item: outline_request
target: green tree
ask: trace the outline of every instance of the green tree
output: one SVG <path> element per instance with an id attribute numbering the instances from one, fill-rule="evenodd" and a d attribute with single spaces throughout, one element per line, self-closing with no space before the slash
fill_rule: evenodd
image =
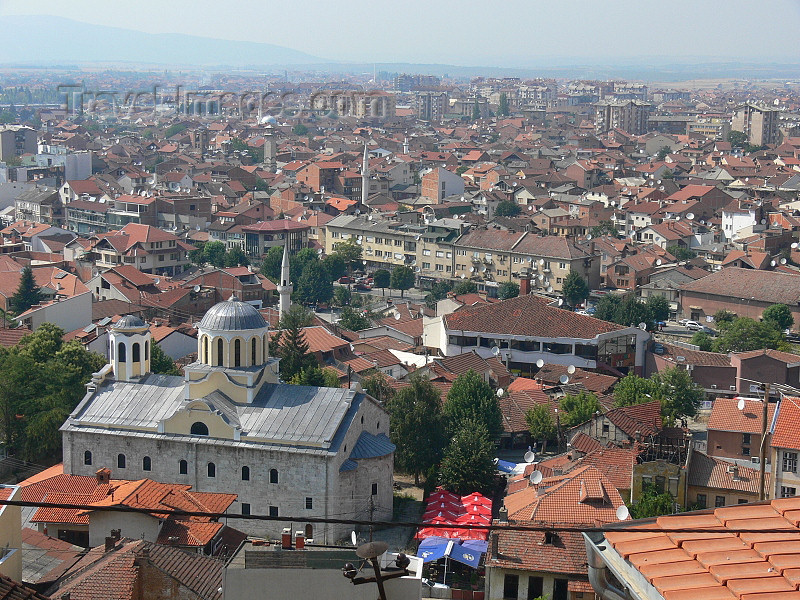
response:
<path id="1" fill-rule="evenodd" d="M 576 271 L 570 270 L 563 282 L 562 290 L 568 305 L 574 307 L 589 297 L 589 287 L 585 279 Z"/>
<path id="2" fill-rule="evenodd" d="M 39 304 L 42 300 L 41 292 L 34 279 L 32 268 L 29 266 L 25 266 L 22 271 L 20 282 L 15 293 L 10 298 L 11 309 L 15 314 L 20 315 L 35 305 Z"/>
<path id="3" fill-rule="evenodd" d="M 660 148 L 657 154 L 657 160 L 660 161 L 664 161 L 667 155 L 671 153 L 671 149 L 670 147 L 665 145 Z"/>
<path id="4" fill-rule="evenodd" d="M 303 306 L 297 304 L 293 304 L 281 319 L 278 325 L 278 330 L 283 330 L 295 328 L 302 328 L 311 326 L 314 320 L 314 314 Z"/>
<path id="5" fill-rule="evenodd" d="M 394 289 L 400 290 L 402 299 L 404 291 L 413 287 L 415 282 L 415 277 L 414 272 L 410 267 L 404 266 L 396 266 L 391 273 L 391 287 Z"/>
<path id="6" fill-rule="evenodd" d="M 329 281 L 336 281 L 347 273 L 347 267 L 344 260 L 341 255 L 334 253 L 325 258 L 323 261 L 323 266 L 325 267 Z"/>
<path id="7" fill-rule="evenodd" d="M 521 207 L 517 203 L 510 200 L 503 200 L 497 204 L 495 209 L 494 216 L 501 217 L 513 217 L 518 215 L 521 211 Z"/>
<path id="8" fill-rule="evenodd" d="M 151 341 L 151 372 L 158 374 L 180 376 L 181 372 L 177 367 L 171 357 L 166 354 L 155 341 Z"/>
<path id="9" fill-rule="evenodd" d="M 727 139 L 733 148 L 740 148 L 745 146 L 748 142 L 748 138 L 746 134 L 740 131 L 732 130 L 728 134 Z"/>
<path id="10" fill-rule="evenodd" d="M 297 123 L 292 130 L 295 135 L 298 136 L 304 136 L 308 134 L 308 127 L 301 123 Z"/>
<path id="11" fill-rule="evenodd" d="M 777 330 L 781 332 L 791 328 L 794 323 L 794 319 L 792 315 L 791 310 L 787 305 L 779 303 L 772 305 L 763 311 L 762 316 L 763 322 L 770 324 Z"/>
<path id="12" fill-rule="evenodd" d="M 166 129 L 164 133 L 164 137 L 168 139 L 186 130 L 187 126 L 182 123 L 177 123 L 170 126 Z"/>
<path id="13" fill-rule="evenodd" d="M 35 332 L 27 335 L 21 339 L 17 349 L 21 352 L 32 358 L 37 364 L 44 364 L 57 353 L 61 350 L 63 343 L 64 330 L 54 324 L 47 322 L 41 325 Z"/>
<path id="14" fill-rule="evenodd" d="M 520 292 L 520 286 L 515 282 L 503 282 L 498 288 L 498 297 L 503 300 L 514 298 L 519 296 Z"/>
<path id="15" fill-rule="evenodd" d="M 468 420 L 462 423 L 444 452 L 444 456 L 439 470 L 441 483 L 444 488 L 460 495 L 465 495 L 475 492 L 491 495 L 495 483 L 494 446 L 482 421 Z"/>
<path id="16" fill-rule="evenodd" d="M 501 92 L 499 99 L 499 103 L 497 113 L 498 116 L 507 116 L 509 113 L 509 105 L 508 98 L 505 92 Z"/>
<path id="17" fill-rule="evenodd" d="M 195 247 L 189 251 L 188 257 L 191 262 L 196 265 L 201 266 L 205 263 L 205 255 L 203 251 L 204 246 L 206 242 L 195 242 Z"/>
<path id="18" fill-rule="evenodd" d="M 361 381 L 362 387 L 368 394 L 382 403 L 386 403 L 394 396 L 395 390 L 389 384 L 387 376 L 379 370 L 375 369 L 367 372 Z"/>
<path id="19" fill-rule="evenodd" d="M 620 234 L 614 222 L 610 220 L 603 220 L 596 226 L 592 227 L 590 234 L 595 238 L 601 237 L 605 235 L 608 235 L 616 238 Z"/>
<path id="20" fill-rule="evenodd" d="M 665 296 L 659 295 L 652 295 L 647 298 L 646 305 L 654 322 L 666 322 L 669 317 L 670 308 L 669 303 Z"/>
<path id="21" fill-rule="evenodd" d="M 626 298 L 621 302 L 613 319 L 615 323 L 625 326 L 637 326 L 642 322 L 646 324 L 648 328 L 652 328 L 653 318 L 648 306 L 631 295 Z"/>
<path id="22" fill-rule="evenodd" d="M 411 375 L 410 385 L 397 391 L 387 404 L 390 415 L 390 434 L 392 442 L 396 445 L 395 464 L 400 471 L 413 474 L 415 478 L 415 485 L 419 485 L 419 475 L 437 464 L 440 460 L 445 443 L 444 427 L 441 410 L 440 392 L 428 380 L 419 375 Z"/>
<path id="23" fill-rule="evenodd" d="M 290 268 L 290 280 L 298 283 L 308 264 L 319 262 L 319 256 L 316 251 L 310 248 L 304 248 L 289 257 Z M 328 279 L 326 272 L 326 275 L 325 279 Z"/>
<path id="24" fill-rule="evenodd" d="M 224 255 L 224 266 L 229 267 L 246 266 L 250 264 L 250 262 L 243 250 L 238 247 L 233 247 Z"/>
<path id="25" fill-rule="evenodd" d="M 294 375 L 289 382 L 294 385 L 299 385 L 323 387 L 332 387 L 336 388 L 340 387 L 340 383 L 338 375 L 331 369 L 326 368 L 324 369 L 315 366 L 304 369 Z"/>
<path id="26" fill-rule="evenodd" d="M 561 400 L 559 404 L 561 410 L 565 413 L 561 420 L 563 426 L 569 428 L 583 423 L 591 419 L 597 411 L 601 411 L 601 407 L 595 395 L 582 389 L 577 395 L 566 394 Z"/>
<path id="27" fill-rule="evenodd" d="M 290 381 L 298 372 L 317 366 L 316 358 L 310 352 L 303 330 L 303 315 L 299 312 L 291 312 L 285 316 L 286 321 L 285 328 L 281 331 L 279 345 L 276 353 L 280 359 L 280 372 L 284 381 Z"/>
<path id="28" fill-rule="evenodd" d="M 369 328 L 372 325 L 370 319 L 363 312 L 357 311 L 353 308 L 348 306 L 341 311 L 339 322 L 340 326 L 351 331 L 358 331 Z"/>
<path id="29" fill-rule="evenodd" d="M 503 418 L 497 396 L 481 375 L 471 369 L 457 377 L 448 393 L 443 409 L 443 413 L 452 434 L 465 422 L 472 420 L 482 423 L 485 427 L 490 437 L 494 439 L 503 432 Z"/>
<path id="30" fill-rule="evenodd" d="M 687 261 L 692 259 L 696 257 L 696 253 L 690 249 L 677 245 L 671 245 L 666 248 L 667 252 L 674 256 L 677 261 Z"/>
<path id="31" fill-rule="evenodd" d="M 225 256 L 226 252 L 225 243 L 218 241 L 205 243 L 203 250 L 205 262 L 206 262 L 216 267 L 221 267 L 225 266 Z"/>
<path id="32" fill-rule="evenodd" d="M 732 324 L 736 319 L 737 315 L 731 311 L 720 309 L 714 315 L 714 321 L 718 329 L 722 330 Z"/>
<path id="33" fill-rule="evenodd" d="M 701 351 L 712 351 L 714 341 L 713 337 L 704 331 L 698 331 L 691 337 L 690 343 L 698 346 Z"/>
<path id="34" fill-rule="evenodd" d="M 272 246 L 265 255 L 260 266 L 260 273 L 274 282 L 278 282 L 281 275 L 281 268 L 283 256 L 283 246 Z"/>
<path id="35" fill-rule="evenodd" d="M 341 257 L 347 269 L 348 276 L 351 274 L 355 262 L 360 260 L 362 255 L 362 246 L 357 243 L 354 239 L 351 238 L 337 244 L 335 248 L 335 253 Z"/>
<path id="36" fill-rule="evenodd" d="M 675 500 L 669 492 L 660 492 L 652 485 L 648 485 L 643 491 L 637 502 L 629 507 L 631 517 L 635 519 L 641 519 L 674 514 Z"/>
<path id="37" fill-rule="evenodd" d="M 333 286 L 328 278 L 326 272 L 320 261 L 307 263 L 298 281 L 296 293 L 298 300 L 304 303 L 309 304 L 326 303 L 330 301 L 333 296 Z"/>
<path id="38" fill-rule="evenodd" d="M 774 328 L 770 323 L 756 321 L 747 317 L 737 317 L 731 324 L 724 329 L 714 343 L 714 351 L 726 353 L 731 352 L 742 352 L 766 348 L 777 349 L 783 346 L 785 342 L 782 333 Z"/>
<path id="39" fill-rule="evenodd" d="M 438 301 L 446 298 L 452 287 L 451 282 L 444 280 L 442 281 L 438 281 L 433 284 L 430 291 L 426 296 L 425 300 L 426 304 L 429 308 L 435 308 Z"/>
<path id="40" fill-rule="evenodd" d="M 657 385 L 649 379 L 643 378 L 630 372 L 628 375 L 618 381 L 614 388 L 613 394 L 615 407 L 627 406 L 646 403 L 658 398 Z"/>
<path id="41" fill-rule="evenodd" d="M 476 98 L 473 106 L 472 115 L 472 121 L 476 121 L 480 119 L 481 117 L 481 113 L 479 104 L 477 98 Z"/>
<path id="42" fill-rule="evenodd" d="M 606 321 L 615 322 L 616 315 L 619 307 L 622 302 L 622 298 L 618 295 L 606 294 L 600 298 L 596 305 L 594 317 Z"/>
<path id="43" fill-rule="evenodd" d="M 705 396 L 704 390 L 693 381 L 689 372 L 685 369 L 675 367 L 655 374 L 652 379 L 657 387 L 657 395 L 661 402 L 661 413 L 667 423 L 671 424 L 682 418 L 695 416 L 699 407 Z"/>
<path id="44" fill-rule="evenodd" d="M 461 280 L 454 285 L 452 291 L 455 296 L 458 296 L 466 294 L 475 293 L 478 291 L 477 285 L 474 281 L 468 280 Z"/>
<path id="45" fill-rule="evenodd" d="M 334 291 L 333 302 L 336 306 L 342 307 L 347 306 L 351 303 L 352 293 L 348 287 L 342 286 L 336 286 Z"/>
<path id="46" fill-rule="evenodd" d="M 547 442 L 553 438 L 556 429 L 550 407 L 546 404 L 538 404 L 526 412 L 525 419 L 532 437 L 536 441 L 542 441 L 542 451 L 544 451 Z"/>
<path id="47" fill-rule="evenodd" d="M 388 270 L 384 269 L 378 269 L 373 274 L 373 287 L 378 288 L 382 290 L 382 295 L 385 295 L 385 288 L 390 287 L 391 285 L 391 274 Z"/>

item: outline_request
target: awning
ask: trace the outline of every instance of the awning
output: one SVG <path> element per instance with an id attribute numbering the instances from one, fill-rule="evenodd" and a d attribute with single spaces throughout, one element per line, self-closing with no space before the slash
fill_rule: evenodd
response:
<path id="1" fill-rule="evenodd" d="M 452 540 L 441 537 L 430 537 L 425 539 L 420 543 L 416 554 L 423 559 L 423 562 L 431 562 L 439 559 L 445 556 L 445 553 L 449 544 Z"/>
<path id="2" fill-rule="evenodd" d="M 477 542 L 472 540 L 461 543 L 456 539 L 449 539 L 441 537 L 431 537 L 424 540 L 420 543 L 416 554 L 423 559 L 424 563 L 431 562 L 446 557 L 474 568 L 478 567 L 480 560 L 481 554 L 484 554 L 489 545 L 485 542 Z"/>
<path id="3" fill-rule="evenodd" d="M 474 568 L 478 567 L 480 561 L 481 553 L 469 548 L 464 548 L 462 545 L 454 543 L 452 547 L 449 548 L 449 556 L 451 559 Z"/>
<path id="4" fill-rule="evenodd" d="M 505 473 L 514 473 L 516 468 L 516 464 L 505 460 L 495 459 L 494 463 L 497 469 L 498 470 Z"/>

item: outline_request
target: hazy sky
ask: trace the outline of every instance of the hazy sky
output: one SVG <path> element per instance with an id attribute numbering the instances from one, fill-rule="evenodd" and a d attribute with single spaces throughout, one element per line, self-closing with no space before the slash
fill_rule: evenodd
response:
<path id="1" fill-rule="evenodd" d="M 800 63 L 800 0 L 675 0 L 658 2 L 650 0 L 565 0 L 547 1 L 407 0 L 400 2 L 353 0 L 325 1 L 295 0 L 279 3 L 264 0 L 139 0 L 133 3 L 110 0 L 0 0 L 0 15 L 31 14 L 60 16 L 80 21 L 156 33 L 184 33 L 217 38 L 271 43 L 296 49 L 322 58 L 342 61 L 444 63 L 475 66 L 521 66 L 543 62 L 547 57 L 577 59 L 627 59 L 643 64 L 650 57 L 702 62 L 707 58 Z"/>

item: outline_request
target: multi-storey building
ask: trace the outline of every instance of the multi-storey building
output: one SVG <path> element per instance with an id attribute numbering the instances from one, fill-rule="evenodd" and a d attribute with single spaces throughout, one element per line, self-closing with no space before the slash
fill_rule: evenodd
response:
<path id="1" fill-rule="evenodd" d="M 294 253 L 308 246 L 308 235 L 310 228 L 308 224 L 287 219 L 279 219 L 242 226 L 242 231 L 244 235 L 244 250 L 249 257 L 262 258 L 274 246 L 283 246 L 288 244 L 290 252 Z"/>
<path id="2" fill-rule="evenodd" d="M 620 129 L 632 135 L 642 135 L 647 132 L 649 112 L 652 107 L 650 103 L 634 100 L 604 100 L 595 104 L 595 134 L 602 135 L 613 129 Z"/>
<path id="3" fill-rule="evenodd" d="M 417 115 L 420 120 L 432 122 L 440 122 L 449 108 L 449 97 L 447 92 L 441 91 L 426 91 L 416 94 Z"/>
<path id="4" fill-rule="evenodd" d="M 748 137 L 748 142 L 753 145 L 760 146 L 778 143 L 779 139 L 778 118 L 780 113 L 777 108 L 767 107 L 750 103 L 746 103 L 737 107 L 732 118 L 731 129 L 742 132 Z"/>
<path id="5" fill-rule="evenodd" d="M 63 208 L 57 189 L 37 185 L 21 193 L 15 200 L 15 221 L 21 221 L 25 220 L 34 222 L 60 225 L 63 221 Z"/>
<path id="6" fill-rule="evenodd" d="M 25 154 L 36 154 L 37 148 L 37 134 L 35 130 L 29 127 L 20 125 L 5 125 L 0 128 L 0 162 L 10 160 Z"/>
<path id="7" fill-rule="evenodd" d="M 349 239 L 355 240 L 363 249 L 362 257 L 368 270 L 383 268 L 391 269 L 396 266 L 416 266 L 418 244 L 426 230 L 426 226 L 395 220 L 376 219 L 369 215 L 341 215 L 331 220 L 326 226 L 325 251 L 328 255 L 334 252 L 337 244 Z"/>

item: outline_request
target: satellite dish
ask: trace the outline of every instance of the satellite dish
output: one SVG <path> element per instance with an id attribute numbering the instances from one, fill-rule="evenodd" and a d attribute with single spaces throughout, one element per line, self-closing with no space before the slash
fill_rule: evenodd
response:
<path id="1" fill-rule="evenodd" d="M 493 460 L 493 464 L 496 465 L 499 463 L 499 459 L 498 458 L 494 458 Z"/>
<path id="2" fill-rule="evenodd" d="M 774 267 L 777 265 L 776 261 L 774 260 L 773 259 L 770 263 L 771 266 Z"/>
<path id="3" fill-rule="evenodd" d="M 628 507 L 623 504 L 618 507 L 616 511 L 617 518 L 621 521 L 628 519 L 630 515 Z"/>
<path id="4" fill-rule="evenodd" d="M 662 264 L 662 260 L 660 258 L 656 260 L 656 265 L 659 266 Z"/>
<path id="5" fill-rule="evenodd" d="M 196 293 L 200 291 L 201 287 L 200 285 L 196 285 L 193 287 L 193 291 Z"/>
<path id="6" fill-rule="evenodd" d="M 786 258 L 781 258 L 780 260 L 780 264 L 783 265 L 785 265 L 787 262 Z"/>
<path id="7" fill-rule="evenodd" d="M 538 359 L 536 362 L 537 369 L 538 368 L 542 368 L 544 365 L 545 364 L 543 359 Z"/>
<path id="8" fill-rule="evenodd" d="M 494 356 L 498 356 L 500 353 L 500 348 L 497 346 L 493 346 L 492 349 L 492 353 Z"/>
<path id="9" fill-rule="evenodd" d="M 695 216 L 694 214 L 690 212 L 691 213 L 687 213 L 686 218 L 690 220 L 692 220 L 696 217 Z"/>
<path id="10" fill-rule="evenodd" d="M 540 259 L 538 264 L 543 266 L 545 262 L 544 259 Z"/>
<path id="11" fill-rule="evenodd" d="M 798 244 L 799 243 L 795 242 L 791 244 L 791 248 L 793 249 L 797 249 L 798 248 Z"/>
<path id="12" fill-rule="evenodd" d="M 713 252 L 717 252 L 718 251 L 718 247 L 716 246 L 715 245 L 712 249 Z"/>
<path id="13" fill-rule="evenodd" d="M 559 298 L 558 301 L 558 306 L 562 306 L 564 302 L 562 298 Z"/>
<path id="14" fill-rule="evenodd" d="M 764 224 L 766 224 L 766 219 L 761 219 L 760 223 L 763 225 Z"/>
<path id="15" fill-rule="evenodd" d="M 160 284 L 160 278 L 155 278 L 154 280 L 154 284 L 156 285 Z"/>
<path id="16" fill-rule="evenodd" d="M 541 482 L 543 478 L 543 474 L 540 471 L 536 470 L 530 474 L 529 479 L 531 483 L 535 485 Z"/>
<path id="17" fill-rule="evenodd" d="M 401 315 L 398 313 L 396 313 L 394 317 L 396 321 L 399 321 L 401 319 Z"/>
<path id="18" fill-rule="evenodd" d="M 353 531 L 355 530 L 351 531 L 351 535 L 350 537 L 351 541 L 354 546 L 357 546 L 357 535 L 355 531 Z"/>
<path id="19" fill-rule="evenodd" d="M 738 410 L 744 410 L 745 406 L 745 402 L 744 399 L 739 399 L 737 405 Z"/>
<path id="20" fill-rule="evenodd" d="M 554 287 L 550 286 L 547 289 L 548 294 L 553 292 L 553 288 Z"/>
<path id="21" fill-rule="evenodd" d="M 377 558 L 386 552 L 388 548 L 388 543 L 381 541 L 374 541 L 363 544 L 356 549 L 356 553 L 360 558 L 369 559 Z"/>
<path id="22" fill-rule="evenodd" d="M 680 221 L 681 219 L 681 218 L 679 215 L 675 217 L 675 221 Z"/>
<path id="23" fill-rule="evenodd" d="M 566 384 L 569 382 L 569 378 L 566 374 L 562 374 L 559 378 L 559 382 L 562 384 Z"/>
<path id="24" fill-rule="evenodd" d="M 639 328 L 644 331 L 645 330 L 647 329 L 647 324 L 644 322 L 640 322 L 638 325 Z"/>
<path id="25" fill-rule="evenodd" d="M 573 365 L 569 365 L 567 368 L 567 373 L 571 375 L 572 374 L 574 374 L 576 370 L 576 367 Z"/>
<path id="26" fill-rule="evenodd" d="M 461 273 L 463 274 L 460 275 L 461 279 L 465 279 L 466 275 L 465 277 L 465 274 Z"/>
<path id="27" fill-rule="evenodd" d="M 503 388 L 498 388 L 498 389 L 496 393 L 497 397 L 500 398 L 504 395 L 505 392 Z"/>
<path id="28" fill-rule="evenodd" d="M 529 464 L 532 463 L 535 459 L 535 454 L 534 452 L 529 450 L 524 454 L 524 458 L 525 462 Z"/>
<path id="29" fill-rule="evenodd" d="M 472 273 L 476 270 L 475 269 L 474 267 L 470 267 L 470 273 Z"/>
<path id="30" fill-rule="evenodd" d="M 591 240 L 592 239 L 592 235 L 590 234 L 589 233 L 586 237 L 587 240 Z"/>

